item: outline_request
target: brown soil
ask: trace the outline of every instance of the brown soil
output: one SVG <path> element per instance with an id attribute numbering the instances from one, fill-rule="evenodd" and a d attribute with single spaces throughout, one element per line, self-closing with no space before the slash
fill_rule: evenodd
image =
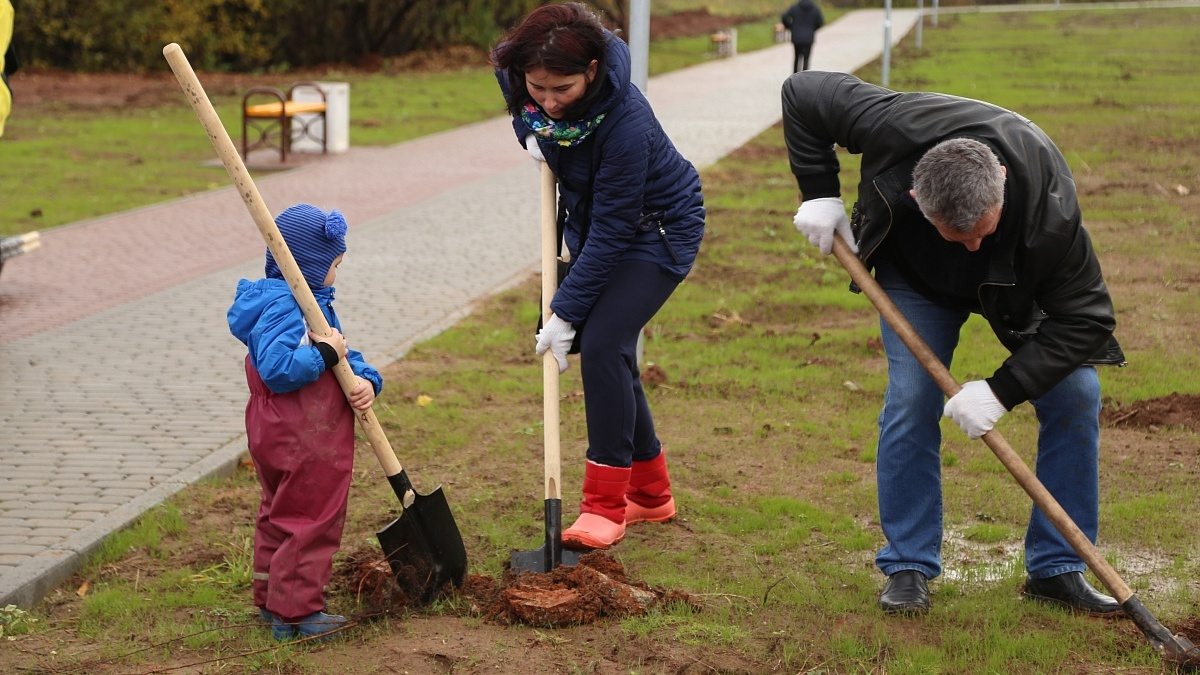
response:
<path id="1" fill-rule="evenodd" d="M 10 77 L 15 102 L 25 107 L 48 106 L 71 109 L 94 109 L 150 107 L 172 102 L 178 97 L 178 85 L 171 72 L 139 73 L 78 73 L 49 69 L 22 69 Z M 260 75 L 244 73 L 204 72 L 198 74 L 208 95 L 238 96 L 252 86 L 280 86 L 281 82 L 327 79 L 328 74 L 335 71 L 343 76 L 348 72 L 370 73 L 385 70 L 380 63 L 367 67 L 322 68 L 278 74 Z M 416 55 L 386 65 L 386 72 L 443 70 L 486 63 L 485 57 L 476 50 L 464 48 L 436 54 Z"/>
<path id="2" fill-rule="evenodd" d="M 1162 397 L 1120 406 L 1108 405 L 1101 414 L 1101 421 L 1107 427 L 1130 427 L 1145 428 L 1153 431 L 1166 426 L 1181 426 L 1200 431 L 1200 395 L 1179 394 L 1175 393 Z"/>
<path id="3" fill-rule="evenodd" d="M 702 35 L 734 26 L 749 20 L 756 20 L 756 17 L 719 16 L 710 14 L 707 9 L 702 8 L 695 10 L 689 10 L 651 18 L 650 37 L 653 40 Z"/>
<path id="4" fill-rule="evenodd" d="M 547 573 L 519 572 L 508 569 L 500 579 L 484 575 L 470 574 L 464 579 L 461 589 L 448 585 L 443 591 L 442 599 L 459 599 L 468 613 L 504 625 L 518 623 L 538 627 L 566 627 L 593 623 L 602 618 L 619 618 L 643 614 L 655 606 L 671 602 L 681 602 L 699 610 L 699 604 L 685 592 L 656 589 L 628 578 L 623 566 L 604 551 L 595 551 L 581 556 L 578 565 L 562 565 Z M 397 583 L 391 569 L 376 549 L 364 548 L 347 554 L 346 561 L 335 571 L 334 584 L 353 591 L 362 608 L 359 620 L 398 615 L 417 606 Z"/>

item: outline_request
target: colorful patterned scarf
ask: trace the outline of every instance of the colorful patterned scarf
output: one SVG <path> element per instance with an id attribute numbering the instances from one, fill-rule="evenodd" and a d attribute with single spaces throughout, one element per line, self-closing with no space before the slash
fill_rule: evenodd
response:
<path id="1" fill-rule="evenodd" d="M 521 117 L 524 123 L 540 138 L 553 141 L 564 147 L 570 147 L 578 145 L 590 135 L 606 116 L 601 114 L 590 120 L 571 122 L 553 120 L 532 103 L 526 103 L 521 113 Z"/>

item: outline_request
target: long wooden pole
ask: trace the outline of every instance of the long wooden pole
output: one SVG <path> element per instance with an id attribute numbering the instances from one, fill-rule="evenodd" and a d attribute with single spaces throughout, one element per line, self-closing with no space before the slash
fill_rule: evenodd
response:
<path id="1" fill-rule="evenodd" d="M 560 376 L 557 359 L 550 349 L 543 354 L 544 446 L 544 478 L 546 499 L 561 499 L 560 470 L 561 461 L 560 440 Z M 546 162 L 541 162 L 541 258 L 542 308 L 543 326 L 547 322 L 551 314 L 550 304 L 557 289 L 557 269 L 558 247 L 557 222 L 556 177 Z"/>
<path id="2" fill-rule="evenodd" d="M 332 331 L 275 223 L 273 218 L 228 134 L 182 50 L 175 42 L 164 47 L 163 52 L 187 98 L 209 136 L 211 142 L 250 213 L 288 284 L 310 328 L 319 335 L 330 336 Z M 382 429 L 372 408 L 353 411 L 387 477 L 398 475 L 403 468 Z M 348 395 L 356 383 L 356 377 L 346 359 L 340 359 L 333 371 L 344 392 Z M 414 491 L 409 490 L 400 500 L 405 508 L 411 506 L 416 496 Z"/>

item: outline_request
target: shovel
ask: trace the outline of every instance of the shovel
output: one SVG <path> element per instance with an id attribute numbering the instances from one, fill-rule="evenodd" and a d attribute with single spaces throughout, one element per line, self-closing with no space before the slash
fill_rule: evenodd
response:
<path id="1" fill-rule="evenodd" d="M 448 581 L 460 587 L 466 574 L 467 558 L 463 541 L 440 486 L 429 495 L 417 494 L 382 430 L 372 409 L 354 411 L 391 486 L 404 508 L 401 516 L 376 534 L 399 586 L 409 598 L 424 604 L 432 600 Z M 310 328 L 318 334 L 329 335 L 331 330 L 242 160 L 182 50 L 176 43 L 164 46 L 163 53 L 266 242 L 290 287 Z M 334 366 L 334 373 L 347 396 L 354 385 L 355 377 L 348 363 L 343 358 Z"/>
<path id="2" fill-rule="evenodd" d="M 562 547 L 560 468 L 559 399 L 559 375 L 557 359 L 548 349 L 543 356 L 544 419 L 544 508 L 545 540 L 543 546 L 534 550 L 513 552 L 510 559 L 510 567 L 518 572 L 527 571 L 547 573 L 561 565 L 573 566 L 578 563 L 579 553 Z M 557 287 L 557 274 L 558 240 L 556 222 L 557 209 L 556 194 L 556 177 L 545 162 L 541 162 L 541 254 L 542 308 L 543 326 L 551 314 L 550 304 Z"/>
<path id="3" fill-rule="evenodd" d="M 998 431 L 993 429 L 982 436 L 983 440 L 1031 498 L 1121 605 L 1123 609 L 1166 661 L 1185 667 L 1188 671 L 1200 668 L 1200 649 L 1185 637 L 1174 635 L 1153 616 L 1070 517 Z M 961 388 L 949 371 L 916 332 L 840 236 L 835 236 L 833 247 L 834 255 L 884 318 L 947 396 L 953 397 Z"/>

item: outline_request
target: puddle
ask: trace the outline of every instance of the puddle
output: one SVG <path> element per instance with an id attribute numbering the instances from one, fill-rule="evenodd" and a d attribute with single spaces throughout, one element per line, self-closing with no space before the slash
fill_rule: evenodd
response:
<path id="1" fill-rule="evenodd" d="M 1009 580 L 1020 583 L 1024 580 L 1023 537 L 1012 541 L 980 542 L 969 539 L 964 535 L 965 528 L 947 528 L 944 535 L 943 548 L 943 578 L 970 584 L 993 584 Z M 1136 593 L 1162 598 L 1200 593 L 1200 581 L 1179 578 L 1184 572 L 1177 569 L 1176 561 L 1164 553 L 1145 550 L 1130 550 L 1102 547 L 1101 553 L 1122 579 Z"/>
<path id="2" fill-rule="evenodd" d="M 967 538 L 961 529 L 947 528 L 943 536 L 943 578 L 971 584 L 992 584 L 1003 580 L 1023 577 L 1023 540 L 994 542 L 979 542 Z"/>

